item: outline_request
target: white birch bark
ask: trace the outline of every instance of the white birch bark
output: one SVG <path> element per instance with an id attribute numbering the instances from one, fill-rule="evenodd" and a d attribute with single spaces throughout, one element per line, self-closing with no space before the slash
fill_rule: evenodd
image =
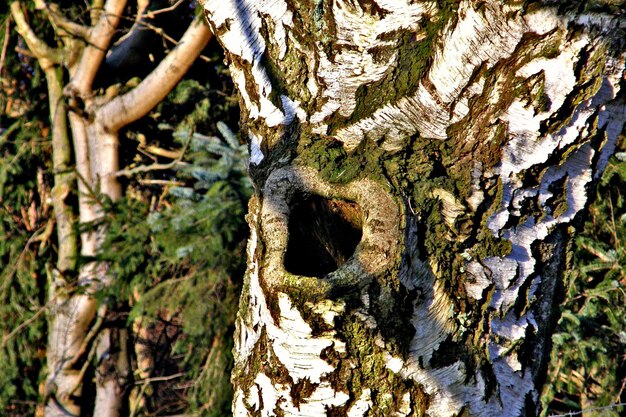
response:
<path id="1" fill-rule="evenodd" d="M 322 0 L 308 3 L 295 0 L 207 0 L 205 13 L 224 50 L 241 97 L 244 130 L 249 138 L 251 153 L 250 171 L 257 188 L 249 213 L 248 268 L 237 322 L 234 414 L 272 416 L 366 415 L 515 416 L 536 414 L 555 319 L 561 275 L 569 260 L 568 240 L 587 201 L 588 190 L 602 171 L 624 126 L 624 17 L 612 2 L 448 2 L 392 0 Z M 292 219 L 311 196 L 328 200 L 340 217 L 356 204 L 361 209 L 362 237 L 351 257 L 332 272 L 317 275 L 286 268 L 295 233 Z M 324 212 L 297 219 L 310 234 L 317 234 L 330 217 Z M 323 244 L 343 239 L 331 234 Z"/>

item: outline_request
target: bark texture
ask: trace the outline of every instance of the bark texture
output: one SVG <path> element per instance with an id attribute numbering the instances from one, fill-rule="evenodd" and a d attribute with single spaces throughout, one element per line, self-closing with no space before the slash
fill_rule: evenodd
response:
<path id="1" fill-rule="evenodd" d="M 241 97 L 244 129 L 250 141 L 250 172 L 258 191 L 250 204 L 248 266 L 237 324 L 234 413 L 238 416 L 391 416 L 516 416 L 536 414 L 556 312 L 561 275 L 568 262 L 572 225 L 586 205 L 588 190 L 603 169 L 624 126 L 624 18 L 622 2 L 475 2 L 471 1 L 345 0 L 208 0 L 205 5 L 206 16 L 224 48 Z"/>

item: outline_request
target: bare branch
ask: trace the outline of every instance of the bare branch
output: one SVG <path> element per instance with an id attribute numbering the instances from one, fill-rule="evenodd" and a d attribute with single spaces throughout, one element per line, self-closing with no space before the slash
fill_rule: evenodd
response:
<path id="1" fill-rule="evenodd" d="M 615 262 L 615 259 L 612 258 L 602 251 L 599 250 L 588 244 L 583 242 L 580 246 L 602 261 L 608 263 Z"/>
<path id="2" fill-rule="evenodd" d="M 2 338 L 2 348 L 5 348 L 8 341 L 14 336 L 20 332 L 31 324 L 48 309 L 50 305 L 56 298 L 56 296 L 54 296 L 43 306 L 38 309 L 33 316 L 23 322 L 9 333 Z"/>
<path id="3" fill-rule="evenodd" d="M 90 13 L 91 25 L 94 26 L 97 22 L 100 16 L 100 15 L 104 8 L 104 0 L 93 0 L 92 5 L 91 3 Z"/>
<path id="4" fill-rule="evenodd" d="M 73 395 L 82 385 L 85 375 L 90 366 L 93 359 L 96 353 L 96 344 L 94 343 L 91 347 L 89 351 L 88 355 L 83 365 L 80 370 L 78 375 L 76 384 L 69 390 L 69 396 Z"/>
<path id="5" fill-rule="evenodd" d="M 74 152 L 75 156 L 75 166 L 78 183 L 78 200 L 80 223 L 84 224 L 94 221 L 97 217 L 93 200 L 93 191 L 90 185 L 90 180 L 92 177 L 89 155 L 88 135 L 85 120 L 77 114 L 73 112 L 69 112 L 68 116 L 71 126 Z M 86 248 L 88 247 L 95 251 L 93 247 L 92 237 L 90 233 L 86 232 L 81 234 L 82 244 L 82 251 L 86 253 Z"/>
<path id="6" fill-rule="evenodd" d="M 144 165 L 138 166 L 134 168 L 121 170 L 116 173 L 116 177 L 122 176 L 126 176 L 128 177 L 138 173 L 159 170 L 167 170 L 172 169 L 178 165 L 188 165 L 181 161 L 185 153 L 190 141 L 187 141 L 182 150 L 178 154 L 177 158 L 170 163 L 162 164 L 156 163 L 146 166 Z"/>
<path id="7" fill-rule="evenodd" d="M 87 39 L 89 32 L 89 27 L 77 23 L 68 19 L 62 14 L 58 5 L 54 3 L 46 3 L 45 0 L 35 0 L 35 5 L 38 10 L 40 10 L 46 14 L 49 20 L 55 28 L 55 32 L 59 27 L 64 33 L 57 33 L 61 36 L 68 35 L 77 38 Z"/>
<path id="8" fill-rule="evenodd" d="M 74 269 L 78 251 L 73 208 L 71 204 L 66 201 L 68 196 L 76 186 L 75 177 L 70 170 L 72 159 L 70 141 L 70 135 L 67 124 L 67 112 L 63 97 L 63 83 L 62 76 L 53 67 L 43 68 L 46 76 L 48 94 L 53 154 L 54 184 L 51 194 L 55 217 L 58 246 L 58 253 L 57 266 L 58 270 L 64 273 Z"/>
<path id="9" fill-rule="evenodd" d="M 183 3 L 183 0 L 178 0 L 176 3 L 168 7 L 152 11 L 147 12 L 147 15 L 152 18 L 156 15 L 163 13 L 169 12 L 174 10 Z"/>
<path id="10" fill-rule="evenodd" d="M 77 363 L 83 356 L 91 343 L 95 338 L 99 332 L 104 322 L 105 317 L 107 312 L 107 308 L 106 304 L 102 304 L 98 309 L 96 321 L 91 328 L 84 338 L 81 345 L 75 353 L 72 360 L 68 361 L 66 365 L 67 368 L 73 368 Z"/>
<path id="11" fill-rule="evenodd" d="M 177 45 L 177 41 L 166 33 L 165 32 L 162 27 L 156 26 L 144 20 L 142 20 L 137 23 L 137 30 L 151 30 L 166 41 L 167 41 L 174 45 Z M 165 41 L 163 46 L 166 46 Z M 133 32 L 129 32 L 130 35 Z"/>
<path id="12" fill-rule="evenodd" d="M 554 414 L 547 416 L 550 417 L 564 417 L 569 416 L 582 415 L 588 412 L 596 411 L 607 410 L 619 407 L 626 406 L 626 403 L 618 403 L 607 406 L 606 406 L 587 408 L 580 411 L 574 411 L 568 412 L 565 414 Z"/>
<path id="13" fill-rule="evenodd" d="M 138 179 L 139 184 L 152 185 L 173 186 L 181 186 L 185 184 L 182 182 L 170 180 L 150 179 Z"/>
<path id="14" fill-rule="evenodd" d="M 36 58 L 38 57 L 29 50 L 30 49 L 25 49 L 18 46 L 17 46 L 13 49 L 19 54 L 21 54 L 28 57 Z"/>
<path id="15" fill-rule="evenodd" d="M 4 42 L 2 49 L 2 51 L 0 54 L 0 78 L 2 74 L 3 65 L 6 57 L 6 51 L 7 51 L 10 32 L 10 19 L 6 19 L 6 26 Z"/>
<path id="16" fill-rule="evenodd" d="M 149 4 L 149 0 L 137 0 L 137 11 L 131 29 L 127 33 L 122 36 L 116 41 L 115 46 L 123 42 L 127 39 L 134 34 L 135 31 L 140 30 L 140 27 L 143 26 L 143 19 L 146 13 L 146 10 Z M 126 21 L 129 19 L 125 17 Z"/>
<path id="17" fill-rule="evenodd" d="M 52 219 L 49 219 L 43 231 L 39 235 L 38 234 L 34 240 L 38 242 L 41 242 L 41 247 L 44 248 L 52 235 L 54 231 L 54 227 L 56 223 L 56 222 L 55 218 L 50 218 Z"/>
<path id="18" fill-rule="evenodd" d="M 40 64 L 44 67 L 45 60 L 54 64 L 60 64 L 62 61 L 62 51 L 56 48 L 52 48 L 36 35 L 28 23 L 20 1 L 15 1 L 10 4 L 11 13 L 16 24 L 16 28 L 19 34 L 23 37 L 31 52 L 40 60 Z"/>
<path id="19" fill-rule="evenodd" d="M 70 94 L 76 94 L 81 97 L 86 98 L 90 96 L 92 83 L 109 46 L 112 38 L 117 28 L 126 4 L 126 0 L 108 0 L 104 6 L 104 10 L 100 14 L 96 24 L 90 31 L 88 38 L 89 42 L 82 55 L 76 72 L 66 90 Z"/>
<path id="20" fill-rule="evenodd" d="M 211 37 L 211 32 L 202 17 L 196 17 L 181 39 L 179 43 L 161 62 L 137 87 L 125 94 L 117 97 L 102 107 L 99 111 L 99 116 L 103 122 L 110 130 L 115 131 L 128 124 L 144 116 L 162 100 L 181 79 L 207 44 Z"/>
<path id="21" fill-rule="evenodd" d="M 116 173 L 116 177 L 124 176 L 129 177 L 136 174 L 144 172 L 154 171 L 161 170 L 169 170 L 174 168 L 179 165 L 188 165 L 179 161 L 173 161 L 169 163 L 163 164 L 156 163 L 149 165 L 141 165 L 134 168 L 121 170 Z"/>
<path id="22" fill-rule="evenodd" d="M 168 35 L 163 29 L 163 28 L 152 24 L 147 20 L 143 19 L 144 16 L 139 17 L 139 14 L 133 21 L 133 27 L 126 34 L 116 41 L 116 45 L 122 42 L 138 30 L 150 30 L 164 40 L 163 45 L 169 49 L 170 45 L 176 46 L 179 42 L 174 38 Z M 157 14 L 171 11 L 177 7 L 183 2 L 179 0 L 176 4 L 170 7 L 153 11 L 148 11 L 144 14 L 151 19 Z M 201 55 L 198 57 L 206 62 L 211 62 L 211 59 L 205 56 Z"/>
<path id="23" fill-rule="evenodd" d="M 177 374 L 173 374 L 166 376 L 154 377 L 148 378 L 141 380 L 135 381 L 135 384 L 138 385 L 145 384 L 153 382 L 157 382 L 168 381 L 170 380 L 179 378 L 185 375 L 184 373 L 175 373 Z"/>
<path id="24" fill-rule="evenodd" d="M 180 159 L 181 155 L 181 151 L 177 150 L 173 151 L 161 148 L 153 145 L 144 146 L 142 150 L 146 152 L 145 153 L 159 156 L 171 159 Z"/>

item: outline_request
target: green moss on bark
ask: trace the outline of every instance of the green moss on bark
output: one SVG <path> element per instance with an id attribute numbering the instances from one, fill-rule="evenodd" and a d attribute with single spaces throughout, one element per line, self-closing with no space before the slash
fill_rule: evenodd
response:
<path id="1" fill-rule="evenodd" d="M 390 358 L 389 354 L 396 356 L 401 354 L 393 350 L 394 342 L 385 345 L 381 338 L 382 347 L 372 341 L 381 337 L 377 335 L 377 329 L 369 327 L 363 320 L 354 315 L 350 315 L 338 325 L 338 332 L 345 338 L 346 346 L 346 354 L 331 358 L 337 366 L 336 370 L 329 378 L 334 388 L 338 390 L 351 392 L 351 403 L 359 398 L 365 389 L 370 389 L 372 405 L 370 411 L 371 415 L 378 416 L 392 415 L 401 407 L 405 393 L 410 392 L 410 401 L 409 408 L 417 416 L 424 416 L 428 407 L 429 398 L 421 386 L 411 380 L 406 380 L 390 371 L 386 366 Z M 349 361 L 343 360 L 345 356 Z"/>

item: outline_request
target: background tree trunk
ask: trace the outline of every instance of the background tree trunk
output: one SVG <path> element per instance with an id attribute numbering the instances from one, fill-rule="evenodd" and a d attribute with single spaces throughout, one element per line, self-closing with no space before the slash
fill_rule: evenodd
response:
<path id="1" fill-rule="evenodd" d="M 205 4 L 206 16 L 224 48 L 241 97 L 243 127 L 250 141 L 250 170 L 257 192 L 250 204 L 248 266 L 237 324 L 234 415 L 346 415 L 515 416 L 536 414 L 556 315 L 562 274 L 570 256 L 568 246 L 573 224 L 586 205 L 588 190 L 603 169 L 624 127 L 624 25 L 621 2 L 576 2 L 558 7 L 542 2 L 414 2 L 387 0 L 295 2 L 291 1 L 210 0 Z"/>
<path id="2" fill-rule="evenodd" d="M 115 325 L 100 327 L 112 312 L 95 298 L 96 292 L 110 286 L 113 278 L 104 262 L 83 262 L 78 271 L 74 271 L 78 256 L 76 231 L 80 228 L 80 256 L 88 260 L 99 255 L 107 229 L 98 224 L 104 217 L 103 199 L 115 201 L 123 197 L 119 180 L 119 130 L 146 115 L 173 89 L 203 50 L 212 35 L 200 17 L 194 19 L 178 44 L 139 85 L 121 96 L 114 87 L 101 96 L 93 89 L 94 81 L 125 12 L 126 0 L 95 1 L 92 6 L 91 26 L 83 26 L 66 18 L 55 4 L 37 0 L 35 4 L 47 17 L 58 38 L 63 40 L 58 49 L 50 47 L 29 27 L 21 2 L 11 2 L 11 11 L 19 32 L 45 72 L 48 86 L 53 137 L 55 180 L 54 204 L 59 245 L 57 267 L 53 272 L 49 291 L 50 309 L 49 345 L 47 350 L 46 417 L 81 415 L 83 380 L 94 356 L 97 363 L 93 417 L 118 417 L 123 410 L 130 377 L 127 329 Z M 78 225 L 71 206 L 65 200 L 78 183 Z M 69 120 L 76 174 L 70 173 L 71 153 L 66 116 Z M 142 20 L 147 2 L 140 2 L 135 20 Z M 62 87 L 62 66 L 70 76 L 68 84 Z M 138 31 L 147 30 L 144 26 L 133 28 Z"/>

